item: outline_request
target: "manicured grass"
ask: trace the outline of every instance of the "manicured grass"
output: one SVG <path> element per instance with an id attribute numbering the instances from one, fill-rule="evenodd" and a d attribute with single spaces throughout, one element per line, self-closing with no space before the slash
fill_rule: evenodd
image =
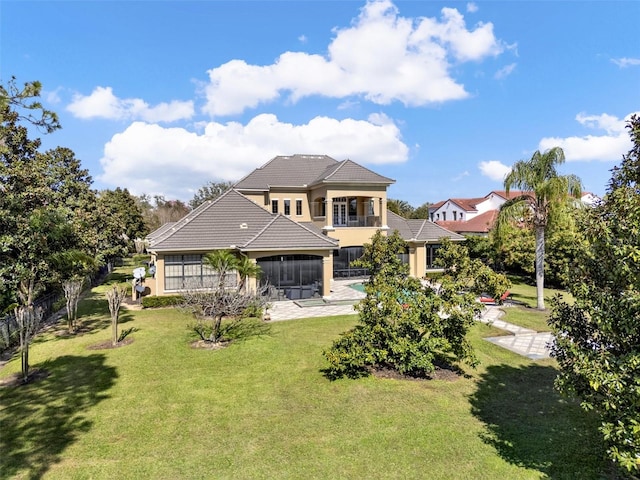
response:
<path id="1" fill-rule="evenodd" d="M 537 297 L 535 285 L 531 285 L 525 282 L 522 278 L 515 276 L 510 276 L 509 278 L 512 284 L 510 288 L 511 295 L 510 299 L 520 304 L 515 306 L 502 308 L 505 313 L 501 319 L 505 321 L 525 328 L 529 328 L 539 332 L 545 332 L 550 331 L 547 321 L 551 312 L 550 307 L 550 300 L 556 295 L 561 295 L 566 302 L 573 303 L 573 298 L 571 294 L 563 290 L 548 288 L 544 288 L 546 311 L 540 311 L 536 309 L 536 301 Z"/>
<path id="2" fill-rule="evenodd" d="M 90 328 L 83 334 L 69 337 L 54 329 L 38 337 L 31 350 L 32 366 L 49 371 L 49 377 L 26 386 L 0 389 L 0 478 L 191 478 L 294 479 L 357 478 L 476 479 L 599 478 L 607 471 L 595 418 L 582 412 L 576 403 L 562 398 L 551 388 L 556 372 L 554 361 L 533 362 L 481 339 L 496 333 L 493 328 L 478 323 L 470 335 L 482 364 L 477 370 L 466 369 L 467 375 L 454 380 L 413 381 L 370 378 L 330 382 L 322 374 L 325 364 L 321 351 L 356 321 L 355 315 L 272 323 L 270 333 L 216 351 L 191 349 L 187 317 L 173 309 L 125 311 L 123 328 L 136 327 L 132 344 L 115 349 L 91 350 L 87 348 L 110 338 L 108 311 L 102 285 L 83 301 L 81 322 Z M 17 356 L 0 371 L 1 378 L 19 370 Z"/>
<path id="3" fill-rule="evenodd" d="M 537 296 L 535 284 L 529 284 L 521 277 L 509 275 L 509 279 L 512 284 L 510 290 L 511 294 L 510 298 L 515 301 L 522 303 L 532 308 L 536 308 L 537 304 Z M 550 300 L 556 295 L 561 295 L 566 302 L 571 303 L 573 302 L 573 298 L 571 294 L 563 290 L 551 288 L 544 288 L 544 295 L 545 305 L 548 309 Z"/>
<path id="4" fill-rule="evenodd" d="M 550 310 L 540 311 L 529 307 L 519 306 L 512 306 L 508 307 L 504 307 L 501 309 L 505 312 L 501 319 L 509 323 L 534 330 L 538 332 L 547 332 L 551 330 L 547 322 L 550 314 Z"/>

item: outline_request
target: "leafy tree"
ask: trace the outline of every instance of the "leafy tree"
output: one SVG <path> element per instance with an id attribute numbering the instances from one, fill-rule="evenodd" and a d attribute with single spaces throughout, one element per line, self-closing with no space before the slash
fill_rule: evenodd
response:
<path id="1" fill-rule="evenodd" d="M 505 223 L 514 221 L 520 223 L 524 222 L 532 224 L 535 234 L 535 263 L 537 298 L 537 309 L 545 310 L 543 287 L 544 288 L 545 232 L 548 226 L 554 222 L 559 215 L 566 211 L 563 207 L 571 200 L 571 196 L 578 198 L 581 194 L 581 180 L 574 175 L 559 175 L 556 167 L 564 162 L 564 152 L 560 147 L 555 147 L 542 153 L 536 151 L 530 160 L 516 162 L 505 179 L 504 184 L 507 195 L 513 187 L 526 192 L 506 202 L 501 207 L 497 222 L 498 232 Z"/>
<path id="2" fill-rule="evenodd" d="M 371 275 L 365 286 L 366 297 L 356 306 L 361 315 L 358 325 L 343 334 L 323 353 L 329 364 L 327 373 L 330 378 L 363 376 L 376 369 L 389 368 L 408 375 L 426 376 L 435 370 L 436 365 L 461 361 L 473 366 L 478 362 L 467 339 L 466 334 L 482 307 L 476 299 L 477 292 L 485 291 L 492 275 L 487 267 L 469 260 L 465 249 L 445 241 L 439 253 L 446 268 L 440 284 L 435 287 L 423 286 L 419 280 L 408 275 L 408 265 L 403 263 L 398 254 L 405 251 L 406 244 L 397 232 L 385 237 L 379 231 L 365 247 L 363 256 L 353 263 L 369 270 Z M 485 277 L 477 277 L 475 272 L 481 272 Z"/>
<path id="3" fill-rule="evenodd" d="M 6 86 L 0 84 L 0 112 L 2 124 L 6 121 L 8 116 L 15 116 L 15 122 L 21 121 L 33 125 L 45 133 L 51 133 L 61 127 L 56 113 L 43 108 L 42 104 L 36 99 L 40 97 L 42 85 L 39 81 L 26 82 L 21 89 L 16 83 L 16 77 L 12 76 Z"/>
<path id="4" fill-rule="evenodd" d="M 199 189 L 194 195 L 193 199 L 189 203 L 192 209 L 196 208 L 207 200 L 214 200 L 233 187 L 236 182 L 226 181 L 216 182 L 210 181 Z"/>
<path id="5" fill-rule="evenodd" d="M 571 305 L 559 298 L 555 299 L 553 312 L 550 321 L 556 338 L 551 352 L 560 365 L 560 374 L 555 384 L 562 392 L 574 394 L 581 398 L 583 408 L 596 411 L 602 419 L 601 431 L 611 458 L 635 479 L 640 472 L 640 329 L 637 322 L 640 317 L 640 117 L 633 115 L 627 125 L 634 145 L 623 158 L 620 166 L 614 168 L 604 201 L 592 210 L 588 210 L 580 227 L 588 242 L 574 265 L 573 282 L 568 286 L 576 301 Z"/>
<path id="6" fill-rule="evenodd" d="M 468 250 L 470 258 L 480 260 L 487 265 L 495 265 L 495 258 L 496 256 L 492 247 L 492 243 L 490 237 L 477 235 L 466 235 L 465 245 Z"/>
<path id="7" fill-rule="evenodd" d="M 393 199 L 387 199 L 387 209 L 405 218 L 411 218 L 412 212 L 413 214 L 414 208 L 409 203 L 403 200 Z"/>
<path id="8" fill-rule="evenodd" d="M 152 198 L 148 194 L 144 194 L 134 197 L 143 218 L 147 232 L 153 232 L 166 223 L 171 222 L 175 222 L 181 219 L 191 211 L 191 207 L 180 200 L 167 200 L 163 195 L 156 195 Z"/>
<path id="9" fill-rule="evenodd" d="M 518 225 L 511 223 L 505 223 L 500 227 L 500 231 L 495 230 L 490 233 L 490 239 L 496 264 L 502 270 L 512 273 L 528 276 L 533 276 L 535 272 L 535 237 L 531 228 L 525 225 Z"/>
<path id="10" fill-rule="evenodd" d="M 429 219 L 429 208 L 432 204 L 430 202 L 426 202 L 421 205 L 413 210 L 410 215 L 410 218 L 415 219 Z"/>
<path id="11" fill-rule="evenodd" d="M 111 272 L 114 259 L 124 256 L 133 250 L 135 238 L 146 236 L 147 230 L 140 208 L 135 198 L 129 193 L 128 189 L 122 189 L 118 187 L 114 190 L 104 190 L 99 193 L 93 214 L 94 228 L 96 235 L 93 244 L 94 255 L 99 259 L 101 263 L 106 264 Z"/>
<path id="12" fill-rule="evenodd" d="M 188 214 L 191 210 L 190 206 L 179 200 L 166 200 L 164 196 L 157 195 L 154 196 L 155 206 L 153 213 L 157 219 L 158 227 L 169 222 L 176 222 Z"/>
<path id="13" fill-rule="evenodd" d="M 204 341 L 213 344 L 219 343 L 229 338 L 248 325 L 248 312 L 255 312 L 262 309 L 266 303 L 266 297 L 262 295 L 263 291 L 249 291 L 244 287 L 247 276 L 257 276 L 260 272 L 260 268 L 245 257 L 238 258 L 231 250 L 219 250 L 206 254 L 203 258 L 203 263 L 216 273 L 216 277 L 206 285 L 199 284 L 189 285 L 181 292 L 183 299 L 180 307 L 193 315 L 196 321 L 190 326 L 200 337 Z M 232 275 L 235 281 L 235 275 L 240 275 L 241 281 L 233 287 L 228 279 Z M 247 328 L 245 334 L 249 332 L 253 328 Z M 224 318 L 228 321 L 223 324 Z"/>
<path id="14" fill-rule="evenodd" d="M 74 249 L 56 253 L 52 255 L 51 260 L 57 270 L 65 297 L 69 332 L 72 334 L 76 327 L 77 315 L 77 307 L 82 290 L 85 283 L 90 276 L 97 268 L 97 263 L 95 258 L 78 249 Z"/>
<path id="15" fill-rule="evenodd" d="M 23 378 L 28 379 L 28 354 L 29 344 L 42 318 L 42 312 L 33 306 L 38 294 L 50 284 L 57 273 L 52 258 L 57 253 L 83 246 L 82 231 L 85 212 L 91 193 L 90 187 L 91 179 L 71 150 L 59 147 L 43 153 L 39 151 L 41 141 L 29 139 L 28 128 L 22 122 L 47 132 L 52 132 L 60 127 L 55 114 L 44 109 L 37 100 L 41 88 L 38 82 L 26 83 L 22 90 L 18 88 L 13 77 L 8 85 L 0 87 L 0 283 L 14 294 L 2 300 L 16 303 L 15 313 L 19 331 Z"/>

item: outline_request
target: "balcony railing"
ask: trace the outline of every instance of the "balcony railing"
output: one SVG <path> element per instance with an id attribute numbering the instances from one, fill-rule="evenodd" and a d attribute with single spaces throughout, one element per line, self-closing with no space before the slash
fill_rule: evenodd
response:
<path id="1" fill-rule="evenodd" d="M 343 219 L 334 217 L 333 226 L 337 228 L 350 227 L 381 227 L 381 221 L 379 216 L 370 216 L 349 216 Z"/>

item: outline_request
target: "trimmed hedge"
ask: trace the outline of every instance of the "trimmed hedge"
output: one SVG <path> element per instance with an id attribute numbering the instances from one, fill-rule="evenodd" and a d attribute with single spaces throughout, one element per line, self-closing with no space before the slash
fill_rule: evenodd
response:
<path id="1" fill-rule="evenodd" d="M 142 298 L 142 308 L 157 308 L 173 306 L 177 305 L 185 299 L 180 295 L 172 295 L 168 296 L 150 296 Z"/>

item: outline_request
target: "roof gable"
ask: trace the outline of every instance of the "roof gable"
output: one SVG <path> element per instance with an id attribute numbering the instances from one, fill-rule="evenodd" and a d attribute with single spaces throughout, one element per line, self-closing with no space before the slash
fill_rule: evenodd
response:
<path id="1" fill-rule="evenodd" d="M 150 249 L 156 251 L 169 251 L 192 250 L 206 251 L 242 245 L 250 240 L 270 222 L 274 215 L 269 212 L 234 190 L 229 190 L 215 200 L 206 202 L 174 225 L 161 237 L 151 241 Z"/>
<path id="2" fill-rule="evenodd" d="M 247 175 L 233 186 L 238 190 L 251 190 L 268 191 L 271 186 L 298 187 L 305 187 L 313 182 L 326 170 L 338 163 L 335 159 L 325 155 L 305 155 L 298 154 L 290 156 L 277 156 Z"/>
<path id="3" fill-rule="evenodd" d="M 389 185 L 396 182 L 395 180 L 382 176 L 348 159 L 339 162 L 335 165 L 331 165 L 316 179 L 310 184 L 313 185 L 324 183 L 353 183 L 378 184 Z"/>
<path id="4" fill-rule="evenodd" d="M 150 249 L 154 251 L 208 251 L 229 248 L 237 248 L 241 250 L 277 250 L 334 249 L 338 247 L 338 242 L 309 227 L 298 223 L 283 215 L 272 214 L 235 190 L 229 190 L 214 201 L 206 202 L 174 225 L 168 227 L 162 236 L 151 239 Z"/>

